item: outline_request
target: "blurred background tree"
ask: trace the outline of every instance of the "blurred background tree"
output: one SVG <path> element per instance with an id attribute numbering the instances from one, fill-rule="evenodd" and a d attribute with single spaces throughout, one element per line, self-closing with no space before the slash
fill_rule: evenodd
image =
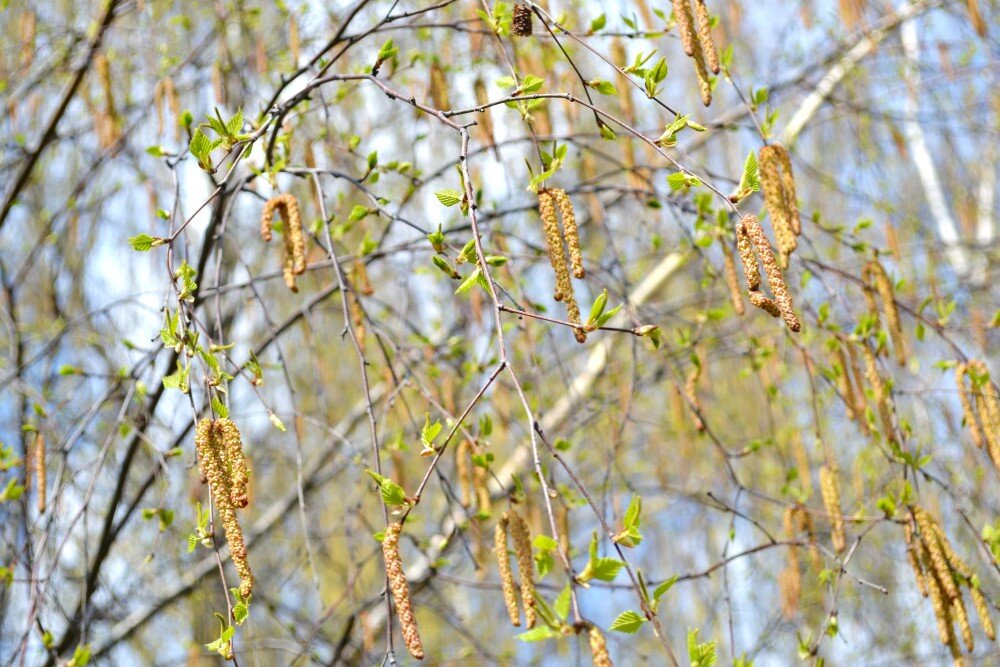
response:
<path id="1" fill-rule="evenodd" d="M 603 641 L 616 664 L 995 664 L 1000 658 L 988 619 L 1000 606 L 1000 404 L 996 392 L 997 296 L 998 5 L 990 0 L 610 3 L 358 2 L 7 1 L 2 3 L 0 162 L 0 656 L 5 664 L 211 664 L 229 657 L 245 664 L 408 664 L 416 651 L 389 592 L 381 540 L 389 524 L 406 519 L 398 542 L 426 662 L 436 664 L 604 664 Z M 236 513 L 200 480 L 194 424 L 229 417 L 240 428 L 249 473 L 248 506 Z M 781 255 L 763 281 L 788 323 L 752 306 L 737 251 L 737 236 L 757 228 Z M 251 599 L 242 597 L 222 521 L 238 516 L 255 578 Z M 276 207 L 271 244 L 261 241 L 261 212 Z M 579 275 L 555 277 L 564 251 Z M 554 216 L 546 230 L 539 212 L 551 197 Z"/>

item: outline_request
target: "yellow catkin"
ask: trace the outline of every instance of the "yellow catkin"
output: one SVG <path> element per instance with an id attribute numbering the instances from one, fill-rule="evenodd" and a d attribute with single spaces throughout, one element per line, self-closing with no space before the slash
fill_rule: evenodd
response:
<path id="1" fill-rule="evenodd" d="M 966 372 L 970 377 L 970 381 L 973 376 L 986 380 L 979 385 L 973 382 L 972 389 L 976 415 L 979 419 L 981 430 L 981 439 L 983 444 L 998 471 L 1000 471 L 1000 397 L 995 386 L 989 376 L 989 371 L 985 363 L 980 360 L 971 360 L 966 365 Z"/>
<path id="2" fill-rule="evenodd" d="M 473 477 L 473 486 L 475 491 L 477 502 L 477 512 L 485 516 L 491 513 L 492 507 L 492 501 L 488 485 L 489 477 L 489 473 L 487 469 L 478 465 L 473 465 L 472 471 Z"/>
<path id="3" fill-rule="evenodd" d="M 695 362 L 685 381 L 684 391 L 690 405 L 695 426 L 698 431 L 705 431 L 705 425 L 700 416 L 702 412 L 697 392 L 697 383 L 701 375 L 701 365 Z"/>
<path id="4" fill-rule="evenodd" d="M 558 533 L 557 538 L 562 552 L 568 556 L 570 552 L 570 536 L 569 513 L 569 507 L 564 504 L 559 504 L 556 516 L 556 521 Z"/>
<path id="5" fill-rule="evenodd" d="M 783 616 L 788 620 L 793 619 L 797 613 L 799 600 L 801 589 L 801 576 L 798 570 L 789 566 L 781 571 L 778 576 L 779 591 L 781 599 Z"/>
<path id="6" fill-rule="evenodd" d="M 522 516 L 514 510 L 510 510 L 507 514 L 517 562 L 520 579 L 520 590 L 522 602 L 524 608 L 525 624 L 528 629 L 534 628 L 536 621 L 534 590 L 534 562 L 532 553 L 530 532 L 526 523 Z"/>
<path id="7" fill-rule="evenodd" d="M 995 628 L 991 618 L 987 601 L 985 597 L 977 587 L 970 587 L 970 595 L 978 616 L 985 635 L 990 641 L 995 641 L 996 637 Z"/>
<path id="8" fill-rule="evenodd" d="M 862 273 L 862 278 L 867 286 L 872 283 L 882 303 L 882 309 L 885 314 L 888 331 L 891 338 L 896 359 L 900 366 L 905 365 L 907 356 L 907 350 L 905 338 L 902 330 L 898 307 L 895 300 L 893 284 L 882 266 L 879 262 L 872 260 L 865 267 Z M 865 289 L 865 293 L 870 313 L 878 317 L 878 311 L 869 289 Z"/>
<path id="9" fill-rule="evenodd" d="M 790 330 L 794 332 L 800 331 L 801 325 L 793 309 L 792 301 L 780 269 L 776 262 L 770 244 L 755 215 L 745 215 L 737 228 L 737 233 L 745 235 L 756 249 L 756 254 L 760 261 L 768 280 L 768 285 L 774 297 L 778 311 Z M 763 308 L 767 308 L 759 299 L 754 305 Z M 755 290 L 751 289 L 751 300 L 753 303 L 753 294 Z"/>
<path id="10" fill-rule="evenodd" d="M 964 363 L 959 363 L 955 369 L 955 379 L 958 389 L 963 412 L 963 417 L 975 445 L 980 449 L 984 447 L 984 443 L 982 433 L 979 426 L 978 419 L 973 403 L 972 394 L 965 381 L 965 377 L 968 372 L 968 364 Z"/>
<path id="11" fill-rule="evenodd" d="M 290 53 L 293 65 L 297 65 L 300 59 L 300 40 L 298 24 L 294 16 L 290 16 L 289 23 L 289 45 Z"/>
<path id="12" fill-rule="evenodd" d="M 741 294 L 732 250 L 727 243 L 723 243 L 724 263 L 724 277 L 731 302 L 735 311 L 739 315 L 744 315 L 745 309 Z"/>
<path id="13" fill-rule="evenodd" d="M 796 525 L 796 515 L 798 510 L 798 506 L 788 506 L 783 515 L 783 527 L 787 540 L 795 540 L 799 537 Z M 799 550 L 798 545 L 794 543 L 790 543 L 788 549 L 788 568 L 798 572 L 799 568 Z"/>
<path id="14" fill-rule="evenodd" d="M 172 78 L 168 76 L 162 80 L 164 95 L 174 120 L 174 141 L 179 141 L 181 134 L 181 123 L 180 125 L 181 113 L 180 100 Z"/>
<path id="15" fill-rule="evenodd" d="M 444 71 L 439 62 L 434 62 L 430 68 L 430 94 L 435 107 L 439 110 L 449 110 L 450 106 L 447 83 Z"/>
<path id="16" fill-rule="evenodd" d="M 249 501 L 248 492 L 249 473 L 243 450 L 241 434 L 236 424 L 227 418 L 216 420 L 214 428 L 218 429 L 224 449 L 230 476 L 230 496 L 232 504 L 239 509 L 247 506 Z"/>
<path id="17" fill-rule="evenodd" d="M 293 195 L 286 193 L 272 198 L 266 202 L 262 211 L 261 222 L 261 236 L 266 243 L 272 239 L 272 226 L 275 210 L 281 214 L 286 226 L 284 231 L 285 247 L 285 260 L 283 276 L 287 286 L 294 292 L 298 291 L 294 276 L 303 274 L 306 270 L 305 247 L 305 238 L 303 232 L 299 207 L 297 200 Z"/>
<path id="18" fill-rule="evenodd" d="M 594 667 L 613 667 L 604 636 L 596 626 L 590 625 L 588 629 L 588 641 L 592 657 Z"/>
<path id="19" fill-rule="evenodd" d="M 820 571 L 822 568 L 822 562 L 819 550 L 816 545 L 816 534 L 811 515 L 804 507 L 799 507 L 795 514 L 796 526 L 799 532 L 804 532 L 808 537 L 810 547 L 809 551 L 810 555 L 810 559 L 815 570 Z"/>
<path id="20" fill-rule="evenodd" d="M 788 217 L 792 231 L 797 236 L 801 234 L 801 227 L 796 188 L 789 153 L 786 147 L 779 143 L 773 145 L 781 170 L 781 181 L 784 193 L 784 200 L 788 210 Z"/>
<path id="21" fill-rule="evenodd" d="M 924 573 L 921 566 L 916 542 L 914 538 L 914 531 L 912 521 L 908 520 L 905 525 L 905 539 L 907 547 L 907 556 L 910 566 L 913 571 L 918 588 L 922 596 L 927 597 L 929 593 Z"/>
<path id="22" fill-rule="evenodd" d="M 557 190 L 540 190 L 538 194 L 539 200 L 539 212 L 542 220 L 548 255 L 556 278 L 554 294 L 555 301 L 565 301 L 569 321 L 574 324 L 581 324 L 580 313 L 571 282 L 564 243 L 560 233 L 559 224 L 555 208 L 556 194 Z M 574 328 L 574 335 L 577 341 L 581 343 L 585 342 L 586 336 L 582 328 Z"/>
<path id="23" fill-rule="evenodd" d="M 163 82 L 159 81 L 154 85 L 153 97 L 154 95 L 153 104 L 157 122 L 157 136 L 161 136 L 164 129 L 164 97 Z"/>
<path id="24" fill-rule="evenodd" d="M 831 522 L 831 541 L 836 552 L 841 553 L 846 549 L 846 543 L 845 528 L 841 508 L 838 472 L 831 464 L 821 466 L 819 474 L 822 499 Z"/>
<path id="25" fill-rule="evenodd" d="M 852 420 L 856 418 L 855 411 L 855 392 L 845 352 L 839 341 L 835 341 L 835 346 L 831 354 L 831 361 L 833 366 L 837 372 L 836 383 L 837 389 L 846 407 L 848 417 Z"/>
<path id="26" fill-rule="evenodd" d="M 845 342 L 851 374 L 854 379 L 853 385 L 855 390 L 854 399 L 854 411 L 855 420 L 862 433 L 868 434 L 868 426 L 866 413 L 867 401 L 864 392 L 863 381 L 864 375 L 861 370 L 860 362 L 856 346 Z"/>
<path id="27" fill-rule="evenodd" d="M 464 506 L 468 507 L 472 503 L 473 495 L 473 483 L 470 456 L 470 446 L 468 440 L 462 439 L 455 449 L 456 463 L 456 474 L 459 482 L 461 502 Z"/>
<path id="28" fill-rule="evenodd" d="M 792 215 L 782 179 L 781 161 L 779 155 L 780 149 L 778 145 L 771 145 L 760 148 L 758 159 L 760 178 L 766 208 L 770 214 L 781 261 L 782 267 L 787 267 L 789 257 L 797 247 L 796 235 L 793 229 Z"/>
<path id="29" fill-rule="evenodd" d="M 958 626 L 967 651 L 971 653 L 974 649 L 974 639 L 965 606 L 962 597 L 958 596 L 952 602 L 951 613 Z"/>
<path id="30" fill-rule="evenodd" d="M 353 263 L 352 276 L 352 281 L 356 290 L 366 296 L 370 296 L 374 294 L 374 288 L 370 280 L 365 262 L 358 257 Z"/>
<path id="31" fill-rule="evenodd" d="M 239 462 L 235 467 L 230 459 L 232 448 L 231 441 L 235 427 L 225 425 L 230 420 L 217 420 L 203 419 L 197 424 L 195 440 L 198 465 L 202 479 L 206 481 L 220 516 L 233 564 L 240 579 L 240 593 L 245 598 L 249 598 L 253 590 L 254 578 L 248 562 L 248 552 L 233 500 L 235 489 L 239 498 L 240 485 L 247 474 L 238 472 Z M 244 498 L 246 494 L 244 485 L 242 493 Z"/>
<path id="32" fill-rule="evenodd" d="M 949 645 L 953 636 L 953 631 L 950 614 L 950 605 L 946 603 L 940 580 L 934 571 L 930 556 L 925 544 L 921 541 L 921 559 L 926 573 L 925 582 L 935 615 L 939 637 L 942 644 Z"/>
<path id="33" fill-rule="evenodd" d="M 525 5 L 514 5 L 511 26 L 512 34 L 519 37 L 526 37 L 532 35 L 533 30 L 531 9 Z"/>
<path id="34" fill-rule="evenodd" d="M 781 311 L 777 303 L 773 300 L 763 295 L 762 293 L 754 291 L 749 293 L 749 299 L 752 305 L 768 313 L 773 317 L 777 318 L 781 316 Z"/>
<path id="35" fill-rule="evenodd" d="M 708 67 L 712 73 L 717 74 L 720 72 L 720 67 L 717 50 L 711 32 L 710 14 L 703 0 L 695 0 L 694 5 L 695 14 L 697 21 L 698 36 L 707 61 Z"/>
<path id="36" fill-rule="evenodd" d="M 877 360 L 873 351 L 869 345 L 865 344 L 861 347 L 866 364 L 866 378 L 872 390 L 879 413 L 883 434 L 887 441 L 896 442 L 896 436 L 892 418 L 892 412 L 885 384 L 878 370 Z"/>
<path id="37" fill-rule="evenodd" d="M 36 482 L 36 488 L 37 508 L 39 513 L 44 513 L 47 499 L 47 483 L 46 474 L 47 470 L 46 461 L 46 449 L 44 436 L 40 431 L 36 433 L 34 442 L 35 450 L 34 463 Z"/>
<path id="38" fill-rule="evenodd" d="M 759 290 L 761 282 L 761 278 L 758 264 L 751 240 L 741 227 L 737 226 L 736 232 L 737 244 L 737 248 L 743 267 L 745 278 L 747 282 L 749 291 L 752 292 Z"/>
<path id="39" fill-rule="evenodd" d="M 507 543 L 509 521 L 506 513 L 498 520 L 494 534 L 494 552 L 498 562 L 498 566 L 502 587 L 504 601 L 512 626 L 519 627 L 521 623 L 517 602 L 517 593 L 510 562 L 510 556 Z"/>
<path id="40" fill-rule="evenodd" d="M 936 524 L 930 515 L 922 508 L 915 505 L 912 510 L 913 517 L 920 531 L 921 540 L 925 546 L 931 565 L 944 593 L 950 601 L 957 597 L 959 593 L 947 561 L 945 553 L 936 530 Z"/>
<path id="41" fill-rule="evenodd" d="M 564 189 L 554 189 L 552 193 L 559 207 L 564 236 L 569 253 L 573 276 L 578 279 L 583 279 L 585 275 L 585 270 L 583 266 L 578 227 L 572 203 Z"/>
<path id="42" fill-rule="evenodd" d="M 417 660 L 424 660 L 424 652 L 420 638 L 416 620 L 413 610 L 409 586 L 403 570 L 403 566 L 399 548 L 399 541 L 403 525 L 399 522 L 393 522 L 387 526 L 382 544 L 386 573 L 396 610 L 405 644 L 412 657 Z"/>

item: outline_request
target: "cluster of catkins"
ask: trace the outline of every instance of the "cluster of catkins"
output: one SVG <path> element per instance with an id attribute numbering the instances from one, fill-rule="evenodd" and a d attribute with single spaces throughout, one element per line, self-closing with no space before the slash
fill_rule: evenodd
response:
<path id="1" fill-rule="evenodd" d="M 474 464 L 472 457 L 481 454 L 481 447 L 473 441 L 468 439 L 463 439 L 456 448 L 456 470 L 459 481 L 462 504 L 467 507 L 471 506 L 474 498 L 477 506 L 477 512 L 483 516 L 490 514 L 492 502 L 488 486 L 488 470 L 484 467 Z"/>
<path id="2" fill-rule="evenodd" d="M 275 210 L 279 211 L 285 224 L 284 236 L 285 244 L 285 254 L 283 276 L 287 286 L 294 292 L 298 291 L 295 276 L 303 274 L 306 270 L 305 241 L 298 202 L 292 194 L 282 194 L 269 199 L 262 210 L 261 223 L 261 237 L 266 242 L 270 242 L 272 238 L 272 226 Z"/>
<path id="3" fill-rule="evenodd" d="M 910 510 L 905 527 L 905 534 L 908 560 L 914 572 L 918 587 L 922 595 L 930 598 L 935 613 L 940 640 L 949 647 L 956 665 L 964 664 L 954 626 L 957 622 L 966 649 L 971 653 L 974 648 L 974 641 L 965 605 L 960 590 L 963 585 L 967 588 L 985 635 L 991 641 L 995 640 L 995 629 L 990 616 L 987 601 L 979 588 L 978 579 L 966 562 L 957 555 L 944 532 L 927 511 L 915 504 Z"/>
<path id="4" fill-rule="evenodd" d="M 572 203 L 566 192 L 561 189 L 541 189 L 538 193 L 540 216 L 542 220 L 548 255 L 556 278 L 554 294 L 554 300 L 565 302 L 569 321 L 577 326 L 581 323 L 579 310 L 570 276 L 570 267 L 574 278 L 581 279 L 585 278 L 578 228 Z M 576 340 L 581 343 L 585 342 L 586 336 L 583 327 L 575 327 L 574 332 Z M 556 211 L 558 205 L 562 223 L 562 233 Z M 567 248 L 569 256 L 569 264 L 567 260 Z"/>
<path id="5" fill-rule="evenodd" d="M 206 418 L 197 423 L 195 439 L 197 459 L 202 482 L 208 484 L 212 498 L 219 512 L 235 569 L 240 579 L 240 594 L 245 598 L 249 598 L 253 591 L 254 578 L 248 562 L 248 552 L 236 511 L 247 506 L 249 501 L 248 490 L 249 473 L 242 445 L 241 434 L 235 423 L 228 419 L 211 420 Z"/>
<path id="6" fill-rule="evenodd" d="M 801 227 L 794 179 L 788 150 L 780 144 L 771 144 L 760 149 L 758 159 L 760 179 L 766 208 L 770 214 L 780 257 L 781 268 L 787 268 L 789 258 L 797 246 L 797 238 L 801 232 Z"/>
<path id="7" fill-rule="evenodd" d="M 515 510 L 511 509 L 504 513 L 497 522 L 494 535 L 494 551 L 497 558 L 504 600 L 511 623 L 519 627 L 521 623 L 517 599 L 517 589 L 514 583 L 508 548 L 508 533 L 513 540 L 516 559 L 520 576 L 520 595 L 525 618 L 525 624 L 528 629 L 535 627 L 536 619 L 534 588 L 534 562 L 532 552 L 530 531 L 524 518 Z"/>
<path id="8" fill-rule="evenodd" d="M 782 317 L 789 329 L 794 332 L 800 331 L 801 325 L 793 309 L 791 297 L 768 240 L 756 216 L 745 214 L 736 227 L 737 247 L 743 266 L 745 276 L 748 286 L 750 303 L 775 317 Z M 760 291 L 761 283 L 761 276 L 758 260 L 763 266 L 769 287 L 774 296 L 773 300 L 767 297 Z"/>
<path id="9" fill-rule="evenodd" d="M 868 434 L 868 427 L 866 415 L 866 400 L 863 387 L 864 375 L 861 370 L 856 346 L 846 339 L 838 337 L 830 342 L 831 354 L 831 362 L 835 376 L 838 393 L 846 406 L 849 419 L 855 421 L 863 433 Z"/>
<path id="10" fill-rule="evenodd" d="M 973 360 L 956 365 L 955 376 L 959 390 L 963 411 L 964 420 L 969 429 L 974 442 L 978 448 L 986 450 L 995 467 L 1000 471 L 1000 400 L 996 387 L 990 379 L 987 367 L 981 360 Z M 970 380 L 971 387 L 966 384 L 966 377 Z"/>
<path id="11" fill-rule="evenodd" d="M 425 656 L 413 608 L 410 590 L 403 568 L 402 560 L 399 548 L 399 541 L 403 526 L 401 522 L 389 523 L 385 531 L 382 546 L 387 578 L 401 628 L 402 635 L 407 648 L 412 657 L 417 660 L 423 660 Z"/>
<path id="12" fill-rule="evenodd" d="M 709 70 L 714 74 L 719 74 L 720 68 L 717 51 L 711 33 L 711 18 L 703 0 L 693 0 L 694 8 L 693 16 L 689 0 L 673 0 L 673 10 L 681 41 L 686 55 L 692 58 L 695 64 L 703 105 L 710 106 L 712 99 L 712 90 L 708 72 Z"/>
<path id="13" fill-rule="evenodd" d="M 876 299 L 876 293 L 881 301 L 889 335 L 892 341 L 893 349 L 898 364 L 902 366 L 906 363 L 907 355 L 907 348 L 901 325 L 898 307 L 895 300 L 893 285 L 882 265 L 876 260 L 872 260 L 863 268 L 862 279 L 864 283 L 864 296 L 869 313 L 879 323 L 879 311 Z"/>
<path id="14" fill-rule="evenodd" d="M 532 35 L 533 30 L 532 19 L 532 11 L 528 6 L 519 4 L 514 6 L 511 25 L 511 31 L 514 36 L 525 37 Z"/>

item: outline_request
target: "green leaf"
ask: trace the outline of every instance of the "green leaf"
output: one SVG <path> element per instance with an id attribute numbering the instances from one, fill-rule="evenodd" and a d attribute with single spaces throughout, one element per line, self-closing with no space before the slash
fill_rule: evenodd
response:
<path id="1" fill-rule="evenodd" d="M 396 506 L 404 505 L 408 503 L 404 489 L 387 477 L 383 476 L 372 470 L 366 469 L 366 473 L 379 485 L 382 499 L 386 504 Z"/>
<path id="2" fill-rule="evenodd" d="M 86 667 L 89 663 L 91 659 L 91 649 L 88 643 L 77 646 L 74 651 L 73 658 L 67 663 L 67 667 Z"/>
<path id="3" fill-rule="evenodd" d="M 553 606 L 554 611 L 560 620 L 565 621 L 569 613 L 571 598 L 571 589 L 569 584 L 567 584 L 556 599 Z"/>
<path id="4" fill-rule="evenodd" d="M 623 521 L 625 527 L 639 527 L 640 523 L 641 503 L 641 496 L 634 495 L 626 511 Z"/>
<path id="5" fill-rule="evenodd" d="M 544 84 L 544 80 L 531 74 L 526 74 L 522 83 L 518 90 L 519 90 L 521 94 L 528 94 L 536 92 L 540 90 Z"/>
<path id="6" fill-rule="evenodd" d="M 629 610 L 622 613 L 614 620 L 609 629 L 611 631 L 620 632 L 630 634 L 636 633 L 647 620 L 647 619 L 634 610 Z"/>
<path id="7" fill-rule="evenodd" d="M 759 169 L 757 158 L 754 152 L 750 151 L 747 156 L 744 163 L 743 170 L 738 190 L 741 193 L 747 190 L 752 192 L 760 190 Z"/>
<path id="8" fill-rule="evenodd" d="M 595 89 L 599 94 L 607 96 L 616 96 L 618 92 L 613 84 L 609 81 L 601 79 L 595 79 L 588 82 L 588 86 Z"/>
<path id="9" fill-rule="evenodd" d="M 482 276 L 481 270 L 478 266 L 473 273 L 456 289 L 455 294 L 463 294 L 471 290 L 475 286 Z"/>
<path id="10" fill-rule="evenodd" d="M 462 195 L 458 190 L 448 188 L 450 189 L 443 189 L 435 192 L 435 196 L 442 205 L 449 207 L 456 205 L 462 200 Z"/>
<path id="11" fill-rule="evenodd" d="M 524 642 L 531 642 L 540 641 L 553 638 L 560 636 L 556 630 L 548 626 L 538 626 L 531 630 L 517 635 L 517 639 Z"/>
<path id="12" fill-rule="evenodd" d="M 148 251 L 154 247 L 157 247 L 165 244 L 168 240 L 158 237 L 154 237 L 144 233 L 128 238 L 129 242 L 133 250 L 144 252 Z"/>
<path id="13" fill-rule="evenodd" d="M 590 311 L 587 322 L 587 325 L 594 325 L 604 312 L 608 298 L 608 293 L 605 288 L 600 295 L 595 300 Z"/>
<path id="14" fill-rule="evenodd" d="M 360 205 L 355 205 L 352 210 L 348 218 L 349 223 L 354 223 L 359 221 L 369 215 L 370 211 L 367 207 Z"/>
<path id="15" fill-rule="evenodd" d="M 653 592 L 653 600 L 657 601 L 675 584 L 678 579 L 676 575 L 658 585 Z"/>
<path id="16" fill-rule="evenodd" d="M 603 13 L 591 21 L 588 32 L 592 34 L 604 28 L 606 24 L 606 15 Z"/>
<path id="17" fill-rule="evenodd" d="M 214 411 L 219 417 L 224 419 L 229 417 L 229 409 L 222 402 L 218 397 L 214 396 L 213 395 L 211 403 Z"/>

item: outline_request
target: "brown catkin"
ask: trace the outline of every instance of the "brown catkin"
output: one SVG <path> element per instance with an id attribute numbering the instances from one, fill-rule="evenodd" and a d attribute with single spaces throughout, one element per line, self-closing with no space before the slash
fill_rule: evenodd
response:
<path id="1" fill-rule="evenodd" d="M 744 304 L 742 300 L 735 263 L 731 249 L 728 244 L 723 243 L 724 273 L 724 277 L 731 302 L 736 313 L 742 316 L 745 311 Z"/>
<path id="2" fill-rule="evenodd" d="M 554 299 L 561 302 L 572 290 L 569 280 L 565 254 L 559 232 L 559 227 L 553 197 L 550 191 L 541 189 L 538 193 L 540 217 L 543 223 L 543 229 L 546 241 L 548 256 L 556 278 L 554 293 Z"/>
<path id="3" fill-rule="evenodd" d="M 850 371 L 854 379 L 853 383 L 855 392 L 854 399 L 855 420 L 862 433 L 868 434 L 868 426 L 866 413 L 867 401 L 864 393 L 863 382 L 864 375 L 861 370 L 860 363 L 856 346 L 849 343 L 844 343 L 847 349 Z"/>
<path id="4" fill-rule="evenodd" d="M 303 233 L 300 212 L 298 202 L 293 195 L 286 193 L 272 198 L 266 202 L 262 211 L 261 222 L 261 236 L 266 243 L 272 239 L 272 224 L 275 210 L 280 212 L 286 224 L 284 232 L 285 246 L 285 262 L 283 272 L 283 276 L 287 286 L 294 292 L 298 291 L 294 276 L 303 274 L 306 270 L 305 247 L 305 238 Z"/>
<path id="5" fill-rule="evenodd" d="M 897 362 L 901 366 L 905 365 L 907 356 L 906 341 L 902 330 L 898 307 L 895 300 L 893 284 L 881 264 L 875 260 L 871 260 L 865 267 L 862 273 L 862 278 L 866 285 L 865 293 L 870 313 L 878 318 L 878 310 L 874 303 L 874 299 L 867 286 L 874 281 L 874 287 L 880 298 L 887 322 L 888 332 L 892 340 L 893 348 Z"/>
<path id="6" fill-rule="evenodd" d="M 766 207 L 771 216 L 782 267 L 788 267 L 788 259 L 797 247 L 796 235 L 793 229 L 792 215 L 782 177 L 780 153 L 783 148 L 778 145 L 768 145 L 760 149 L 758 158 L 760 179 Z"/>
<path id="7" fill-rule="evenodd" d="M 705 425 L 700 416 L 702 412 L 697 392 L 697 383 L 701 375 L 701 363 L 694 363 L 691 370 L 688 375 L 684 387 L 684 392 L 687 398 L 692 414 L 695 426 L 698 431 L 705 431 Z"/>
<path id="8" fill-rule="evenodd" d="M 248 560 L 248 553 L 234 503 L 234 482 L 241 483 L 240 473 L 235 470 L 240 464 L 234 465 L 230 458 L 233 448 L 231 442 L 234 431 L 238 440 L 238 430 L 223 423 L 230 420 L 219 420 L 201 419 L 196 427 L 195 443 L 199 469 L 202 479 L 207 481 L 211 494 L 219 513 L 234 566 L 241 581 L 240 592 L 244 598 L 249 598 L 253 590 L 254 579 Z M 235 490 L 239 498 L 239 486 Z M 242 493 L 244 497 L 246 493 L 244 485 Z"/>
<path id="9" fill-rule="evenodd" d="M 801 589 L 801 576 L 797 568 L 793 568 L 790 566 L 781 571 L 778 576 L 779 589 L 782 605 L 782 613 L 787 620 L 793 619 L 797 613 L 799 600 Z"/>
<path id="10" fill-rule="evenodd" d="M 594 667 L 613 667 L 604 636 L 597 627 L 591 624 L 588 629 L 588 641 L 592 657 Z"/>
<path id="11" fill-rule="evenodd" d="M 810 546 L 809 551 L 810 555 L 810 559 L 815 570 L 819 572 L 822 568 L 822 562 L 820 552 L 816 545 L 816 535 L 811 514 L 803 507 L 799 507 L 795 514 L 795 522 L 797 530 L 801 533 L 803 532 L 807 535 Z M 806 487 L 811 485 L 805 480 L 803 480 Z"/>
<path id="12" fill-rule="evenodd" d="M 459 483 L 462 504 L 467 507 L 472 504 L 473 494 L 473 485 L 470 456 L 470 446 L 468 440 L 464 439 L 459 442 L 455 450 L 456 462 L 456 473 Z"/>
<path id="13" fill-rule="evenodd" d="M 489 473 L 487 469 L 478 465 L 473 465 L 472 471 L 473 475 L 473 485 L 477 500 L 477 512 L 484 516 L 490 514 L 492 507 L 492 501 L 488 485 L 489 477 Z"/>
<path id="14" fill-rule="evenodd" d="M 532 35 L 533 30 L 532 17 L 532 11 L 528 6 L 519 4 L 514 6 L 511 26 L 512 34 L 519 37 L 526 37 Z"/>
<path id="15" fill-rule="evenodd" d="M 360 258 L 356 258 L 353 264 L 353 272 L 352 282 L 355 289 L 359 291 L 362 295 L 369 296 L 374 295 L 374 290 L 368 274 L 365 262 Z"/>
<path id="16" fill-rule="evenodd" d="M 825 464 L 820 469 L 820 484 L 823 503 L 831 522 L 831 541 L 836 552 L 841 553 L 846 549 L 846 541 L 844 521 L 841 512 L 840 490 L 839 485 L 838 472 L 832 464 Z"/>
<path id="17" fill-rule="evenodd" d="M 710 15 L 706 6 L 703 0 L 695 0 L 694 7 L 697 24 L 698 36 L 707 61 L 708 66 L 713 74 L 718 74 L 721 68 L 719 63 L 717 50 L 711 32 L 711 26 Z"/>
<path id="18" fill-rule="evenodd" d="M 787 540 L 793 540 L 797 539 L 798 535 L 796 524 L 796 515 L 799 510 L 798 506 L 788 506 L 783 515 L 783 526 Z M 799 570 L 799 548 L 797 544 L 793 542 L 788 546 L 788 568 L 798 572 Z"/>
<path id="19" fill-rule="evenodd" d="M 536 621 L 534 590 L 534 562 L 532 553 L 530 532 L 526 523 L 522 516 L 513 509 L 507 513 L 520 577 L 520 590 L 522 602 L 524 608 L 525 624 L 528 629 L 534 628 Z"/>
<path id="20" fill-rule="evenodd" d="M 517 602 L 517 593 L 510 562 L 510 556 L 507 543 L 509 521 L 506 512 L 497 522 L 494 534 L 494 550 L 498 563 L 499 574 L 501 580 L 504 601 L 512 626 L 519 627 L 521 623 Z"/>
<path id="21" fill-rule="evenodd" d="M 672 0 L 674 16 L 684 51 L 687 56 L 693 57 L 695 53 L 701 47 L 698 43 L 698 37 L 694 27 L 694 21 L 688 0 Z"/>
<path id="22" fill-rule="evenodd" d="M 781 317 L 781 311 L 777 303 L 773 300 L 756 291 L 754 291 L 749 293 L 749 299 L 752 305 L 766 312 L 775 318 Z"/>
<path id="23" fill-rule="evenodd" d="M 181 113 L 180 100 L 172 78 L 168 76 L 162 80 L 164 95 L 174 120 L 174 141 L 179 141 L 181 134 Z"/>
<path id="24" fill-rule="evenodd" d="M 752 242 L 756 249 L 756 254 L 762 265 L 779 312 L 789 329 L 794 332 L 800 331 L 801 325 L 793 309 L 791 297 L 783 278 L 781 271 L 776 262 L 770 244 L 755 215 L 745 215 L 738 226 L 737 233 L 742 233 Z M 753 301 L 752 294 L 755 290 L 751 290 L 751 300 Z M 765 308 L 764 304 L 756 306 Z"/>
<path id="25" fill-rule="evenodd" d="M 442 111 L 450 109 L 450 104 L 448 92 L 448 85 L 444 71 L 439 62 L 435 61 L 431 66 L 430 71 L 430 93 L 433 103 L 437 109 Z"/>
<path id="26" fill-rule="evenodd" d="M 37 508 L 39 513 L 44 513 L 46 504 L 47 484 L 46 473 L 47 469 L 46 464 L 46 451 L 44 435 L 39 431 L 35 434 L 34 446 L 35 450 L 34 463 L 36 483 L 36 490 Z"/>
<path id="27" fill-rule="evenodd" d="M 403 525 L 399 522 L 393 522 L 387 526 L 382 544 L 386 573 L 396 610 L 405 644 L 412 657 L 417 660 L 424 660 L 424 652 L 419 635 L 416 619 L 413 610 L 409 586 L 403 568 L 399 547 L 399 541 Z"/>
<path id="28" fill-rule="evenodd" d="M 248 486 L 249 476 L 246 459 L 244 455 L 241 434 L 235 423 L 226 418 L 216 420 L 213 428 L 218 430 L 224 450 L 230 474 L 230 496 L 232 504 L 239 509 L 248 506 Z"/>
<path id="29" fill-rule="evenodd" d="M 794 176 L 792 169 L 789 152 L 781 143 L 773 144 L 781 169 L 781 182 L 783 187 L 785 204 L 787 208 L 789 222 L 793 233 L 797 236 L 801 234 L 801 227 Z"/>
<path id="30" fill-rule="evenodd" d="M 565 240 L 569 253 L 573 276 L 578 279 L 583 279 L 585 275 L 585 270 L 583 266 L 578 228 L 572 203 L 564 189 L 554 189 L 552 193 L 559 207 Z"/>
<path id="31" fill-rule="evenodd" d="M 850 419 L 854 420 L 856 416 L 855 392 L 845 352 L 840 342 L 835 340 L 833 350 L 831 354 L 831 361 L 834 368 L 837 372 L 836 383 L 837 389 L 846 407 L 847 414 Z"/>
<path id="32" fill-rule="evenodd" d="M 761 280 L 758 264 L 751 240 L 741 226 L 737 226 L 736 232 L 737 244 L 737 248 L 743 267 L 745 278 L 750 292 L 759 291 Z"/>
<path id="33" fill-rule="evenodd" d="M 483 112 L 477 117 L 479 130 L 486 145 L 490 146 L 493 151 L 495 157 L 499 160 L 499 153 L 497 149 L 491 113 L 489 109 L 484 108 Z M 489 103 L 489 98 L 486 86 L 481 78 L 477 78 L 474 84 L 474 90 L 477 104 L 484 107 Z"/>

